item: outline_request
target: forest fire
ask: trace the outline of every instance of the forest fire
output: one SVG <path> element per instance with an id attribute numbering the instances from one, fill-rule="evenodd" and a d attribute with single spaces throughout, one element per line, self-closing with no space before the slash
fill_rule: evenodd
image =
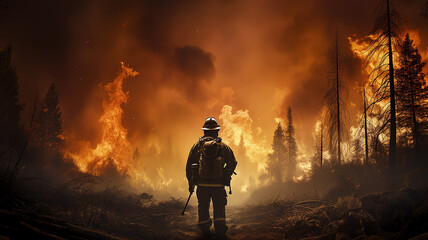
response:
<path id="1" fill-rule="evenodd" d="M 385 39 L 379 38 L 381 32 L 377 32 L 361 38 L 356 36 L 348 37 L 348 39 L 353 55 L 361 61 L 363 66 L 362 70 L 365 74 L 365 80 L 360 88 L 362 93 L 364 89 L 364 96 L 367 106 L 376 107 L 372 109 L 369 107 L 368 111 L 376 114 L 369 114 L 367 117 L 373 131 L 382 127 L 383 122 L 375 116 L 385 110 L 385 106 L 389 107 L 389 98 L 383 97 L 378 97 L 380 96 L 379 92 L 390 84 L 384 80 L 389 74 L 387 69 L 389 65 L 387 45 Z M 401 37 L 392 39 L 393 62 L 395 70 L 400 67 L 399 56 L 399 47 L 403 40 Z M 408 29 L 404 29 L 402 33 L 408 33 L 414 44 L 418 49 L 420 45 L 420 37 L 418 31 Z M 352 139 L 359 139 L 362 143 L 365 139 L 361 133 L 361 126 L 351 127 L 351 133 Z M 420 49 L 419 53 L 420 53 L 422 59 L 428 59 L 428 49 Z M 379 139 L 384 140 L 389 138 L 384 133 L 380 133 Z M 377 46 L 379 48 L 375 51 L 370 51 Z M 427 71 L 428 67 L 425 65 L 425 71 Z M 373 106 L 369 105 L 373 102 Z"/>
<path id="2" fill-rule="evenodd" d="M 371 47 L 378 38 L 379 40 L 380 32 L 378 32 L 361 38 L 354 35 L 355 36 L 348 37 L 348 39 L 352 52 L 356 58 L 360 59 L 366 67 L 361 68 L 367 76 L 372 75 L 374 71 L 383 71 L 387 67 L 388 61 L 387 56 L 388 50 L 386 46 L 381 47 L 379 51 L 374 54 L 374 57 L 369 57 Z M 416 47 L 420 47 L 420 38 L 419 33 L 420 32 L 408 29 L 406 29 L 402 32 L 408 33 L 413 42 Z M 396 39 L 392 39 L 396 42 L 393 42 L 392 47 L 393 52 L 394 66 L 399 67 L 400 65 L 398 58 L 397 47 L 399 43 Z M 420 49 L 420 53 L 423 60 L 428 58 L 428 49 Z M 381 76 L 372 83 L 373 87 L 379 87 L 381 83 Z M 370 84 L 370 83 L 367 79 L 366 84 L 365 82 L 367 88 Z M 428 70 L 427 65 L 424 69 Z M 386 43 L 382 42 L 381 45 Z"/>
<path id="3" fill-rule="evenodd" d="M 139 73 L 121 63 L 121 68 L 117 76 L 114 80 L 103 87 L 109 98 L 103 102 L 103 108 L 104 112 L 99 121 L 102 134 L 101 141 L 95 148 L 91 148 L 90 143 L 86 142 L 80 143 L 82 148 L 77 152 L 66 152 L 64 156 L 70 157 L 79 169 L 83 172 L 88 172 L 96 175 L 100 175 L 104 171 L 106 167 L 115 167 L 120 174 L 129 173 L 133 166 L 132 159 L 132 148 L 127 138 L 127 129 L 123 128 L 122 121 L 123 113 L 122 104 L 126 103 L 129 98 L 129 93 L 123 91 L 123 83 L 126 78 L 135 76 Z"/>
<path id="4" fill-rule="evenodd" d="M 388 66 L 388 49 L 383 39 L 379 39 L 381 34 L 382 33 L 378 32 L 361 38 L 354 36 L 348 38 L 352 51 L 355 57 L 359 58 L 364 64 L 363 70 L 368 77 L 373 79 L 367 79 L 365 83 L 366 91 L 371 91 L 378 88 L 382 85 L 382 79 Z M 394 53 L 393 57 L 395 66 L 398 66 L 397 53 L 397 42 L 392 44 L 392 48 Z M 370 52 L 375 46 L 375 44 L 379 44 L 379 49 L 375 52 Z M 367 92 L 369 99 L 372 95 L 371 92 Z"/>
<path id="5" fill-rule="evenodd" d="M 427 239 L 428 165 L 428 27 L 428 0 L 326 1 L 258 0 L 238 1 L 115 1 L 16 1 L 0 0 L 0 41 L 7 45 L 0 48 L 0 210 L 0 239 L 206 239 L 402 239 Z"/>

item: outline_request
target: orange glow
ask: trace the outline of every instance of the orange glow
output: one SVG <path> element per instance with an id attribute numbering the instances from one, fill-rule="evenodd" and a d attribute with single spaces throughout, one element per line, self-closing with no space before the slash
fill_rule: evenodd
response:
<path id="1" fill-rule="evenodd" d="M 376 72 L 373 76 L 369 76 L 381 62 L 381 58 L 387 53 L 387 48 L 383 52 L 379 52 L 376 57 L 370 58 L 366 68 L 361 69 L 365 73 L 367 79 L 364 84 L 364 87 L 366 91 L 366 97 L 369 105 L 373 98 L 373 91 L 379 87 L 381 83 L 381 77 L 374 81 L 370 80 L 380 72 Z M 347 37 L 351 47 L 351 49 L 355 57 L 359 59 L 363 62 L 366 61 L 369 53 L 370 44 L 380 35 L 378 33 L 359 38 L 355 36 Z M 420 43 L 421 43 L 419 33 L 417 30 L 404 29 L 403 34 L 409 33 L 410 40 L 413 40 L 413 44 L 418 48 L 422 58 L 421 60 L 428 59 L 428 49 L 419 49 Z M 359 138 L 361 143 L 364 143 L 364 137 L 360 130 L 363 126 L 351 126 L 350 130 L 351 136 L 351 141 Z M 383 123 L 376 118 L 368 116 L 368 120 L 372 128 L 377 128 Z M 399 67 L 398 54 L 397 50 L 393 44 L 394 58 L 394 68 Z M 379 102 L 375 105 L 379 108 L 374 111 L 379 111 L 388 103 L 388 99 Z M 386 135 L 383 132 L 379 137 L 382 139 L 387 139 Z M 357 117 L 362 116 L 362 112 L 358 112 Z M 428 72 L 428 67 L 425 65 L 425 71 Z M 388 64 L 388 59 L 386 59 L 384 64 Z M 386 75 L 383 72 L 381 76 Z"/>
<path id="2" fill-rule="evenodd" d="M 132 161 L 132 148 L 127 138 L 127 130 L 123 127 L 122 122 L 123 112 L 122 105 L 128 101 L 129 97 L 129 93 L 123 91 L 122 85 L 126 77 L 135 77 L 138 73 L 131 68 L 126 66 L 122 63 L 118 76 L 111 82 L 102 87 L 108 95 L 108 99 L 103 102 L 103 108 L 104 112 L 99 121 L 102 134 L 101 142 L 93 149 L 88 142 L 84 142 L 78 152 L 66 152 L 66 156 L 72 159 L 81 172 L 88 172 L 97 175 L 101 174 L 105 168 L 111 164 L 122 174 L 127 172 L 133 166 Z"/>

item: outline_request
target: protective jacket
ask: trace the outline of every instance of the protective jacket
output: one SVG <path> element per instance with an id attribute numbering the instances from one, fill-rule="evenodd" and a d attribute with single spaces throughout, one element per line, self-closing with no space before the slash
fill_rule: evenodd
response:
<path id="1" fill-rule="evenodd" d="M 189 185 L 194 185 L 206 187 L 221 187 L 225 186 L 236 168 L 237 162 L 233 153 L 229 146 L 221 141 L 221 138 L 216 138 L 209 136 L 204 136 L 199 138 L 198 142 L 195 143 L 191 149 L 187 160 L 186 169 L 186 176 L 189 182 Z M 199 176 L 195 176 L 195 171 L 192 170 L 192 164 L 199 164 L 202 152 L 201 146 L 204 144 L 202 142 L 211 141 L 215 139 L 218 143 L 220 148 L 219 151 L 219 156 L 223 158 L 225 165 L 223 169 L 223 177 L 218 179 L 209 179 L 199 178 Z M 197 179 L 197 182 L 194 180 Z"/>

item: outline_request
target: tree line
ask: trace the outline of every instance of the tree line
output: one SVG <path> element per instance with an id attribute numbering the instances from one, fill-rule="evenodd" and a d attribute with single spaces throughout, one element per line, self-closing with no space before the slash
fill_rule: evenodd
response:
<path id="1" fill-rule="evenodd" d="M 35 97 L 33 111 L 28 131 L 21 122 L 20 114 L 25 106 L 19 102 L 18 94 L 19 90 L 18 78 L 16 72 L 16 68 L 12 60 L 12 47 L 9 45 L 0 51 L 0 101 L 2 104 L 0 106 L 0 179 L 1 189 L 7 189 L 13 181 L 21 167 L 23 154 L 29 144 L 34 155 L 39 155 L 39 159 L 35 156 L 33 160 L 38 160 L 42 161 L 40 164 L 44 167 L 62 160 L 60 150 L 63 144 L 61 112 L 59 106 L 59 97 L 54 83 L 50 86 L 46 95 L 40 104 L 38 104 L 37 93 Z"/>
<path id="2" fill-rule="evenodd" d="M 364 61 L 363 68 L 369 69 L 368 81 L 361 84 L 362 105 L 363 109 L 358 133 L 349 145 L 352 152 L 352 159 L 347 159 L 350 162 L 367 165 L 371 164 L 391 169 L 407 163 L 422 161 L 426 150 L 421 146 L 427 146 L 428 126 L 428 90 L 423 69 L 426 63 L 422 58 L 408 33 L 402 38 L 402 29 L 399 15 L 393 8 L 389 0 L 385 0 L 379 5 L 380 10 L 371 33 L 374 37 L 365 51 L 367 57 Z M 330 165 L 341 165 L 341 139 L 349 132 L 344 129 L 343 124 L 347 117 L 346 112 L 346 105 L 341 92 L 346 89 L 339 74 L 339 68 L 340 62 L 337 35 L 333 62 L 336 67 L 334 77 L 330 83 L 330 87 L 325 97 L 325 108 L 321 122 L 321 126 L 316 134 L 316 149 L 312 159 L 314 167 L 322 167 L 325 148 L 323 138 L 327 137 L 330 156 Z M 376 65 L 372 66 L 375 61 Z"/>
<path id="3" fill-rule="evenodd" d="M 293 117 L 291 107 L 289 107 L 287 113 L 287 118 L 285 129 L 279 121 L 276 129 L 274 133 L 272 147 L 272 153 L 268 154 L 267 163 L 267 174 L 270 181 L 275 183 L 280 182 L 284 182 L 288 181 L 293 180 L 296 174 L 297 154 L 297 144 L 295 138 L 295 130 L 293 122 Z"/>
<path id="4" fill-rule="evenodd" d="M 427 153 L 428 139 L 428 89 L 423 69 L 426 64 L 408 33 L 403 37 L 399 14 L 395 10 L 389 0 L 381 0 L 377 10 L 377 16 L 371 33 L 374 37 L 365 51 L 367 57 L 363 63 L 363 69 L 368 69 L 367 81 L 361 82 L 362 110 L 357 133 L 349 140 L 348 112 L 346 105 L 347 88 L 344 82 L 341 72 L 343 68 L 340 57 L 339 35 L 337 29 L 335 43 L 330 54 L 330 64 L 332 68 L 328 76 L 329 87 L 324 97 L 324 106 L 321 119 L 315 133 L 315 148 L 311 160 L 313 171 L 327 165 L 334 167 L 348 163 L 392 169 L 403 165 L 420 164 Z M 282 182 L 290 180 L 295 176 L 297 150 L 292 119 L 291 108 L 288 108 L 286 129 L 279 123 L 274 133 L 272 145 L 272 153 L 268 155 L 266 171 L 272 182 Z M 344 160 L 344 149 L 349 153 Z M 423 12 L 427 11 L 425 5 Z"/>

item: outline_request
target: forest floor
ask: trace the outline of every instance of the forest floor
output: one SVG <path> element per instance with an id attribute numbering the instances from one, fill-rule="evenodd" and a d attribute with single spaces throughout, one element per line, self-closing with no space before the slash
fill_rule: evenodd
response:
<path id="1" fill-rule="evenodd" d="M 275 201 L 265 204 L 238 207 L 234 206 L 227 206 L 227 223 L 229 227 L 228 235 L 229 239 L 428 239 L 428 191 L 424 190 L 401 189 L 393 192 L 373 193 L 357 198 L 351 196 L 340 198 L 335 202 L 329 202 L 316 200 L 298 201 Z M 14 205 L 18 207 L 0 209 L 0 239 L 29 239 L 27 237 L 43 239 L 192 239 L 215 239 L 213 227 L 211 238 L 202 238 L 197 228 L 197 207 L 189 206 L 188 210 L 184 216 L 179 215 L 184 202 L 174 199 L 170 201 L 161 203 L 125 213 L 106 213 L 105 209 L 97 209 L 104 214 L 93 215 L 84 224 L 69 216 L 77 216 L 69 212 L 57 212 L 49 206 L 23 207 L 24 203 Z"/>
<path id="2" fill-rule="evenodd" d="M 196 225 L 197 221 L 197 207 L 189 206 L 188 210 L 184 216 L 180 216 L 180 209 L 178 208 L 174 211 L 157 212 L 149 215 L 133 216 L 133 221 L 127 222 L 122 227 L 127 231 L 110 231 L 104 228 L 100 229 L 96 228 L 81 226 L 72 222 L 72 221 L 42 214 L 15 209 L 0 209 L 0 239 L 25 239 L 29 237 L 33 238 L 48 239 L 195 239 L 215 239 L 215 230 L 211 228 L 212 237 L 201 237 L 200 232 Z M 241 208 L 232 207 L 227 208 L 229 232 L 228 233 L 230 239 L 280 239 L 282 234 L 277 226 L 279 218 L 275 218 L 257 217 L 257 214 L 250 214 L 252 207 Z"/>

